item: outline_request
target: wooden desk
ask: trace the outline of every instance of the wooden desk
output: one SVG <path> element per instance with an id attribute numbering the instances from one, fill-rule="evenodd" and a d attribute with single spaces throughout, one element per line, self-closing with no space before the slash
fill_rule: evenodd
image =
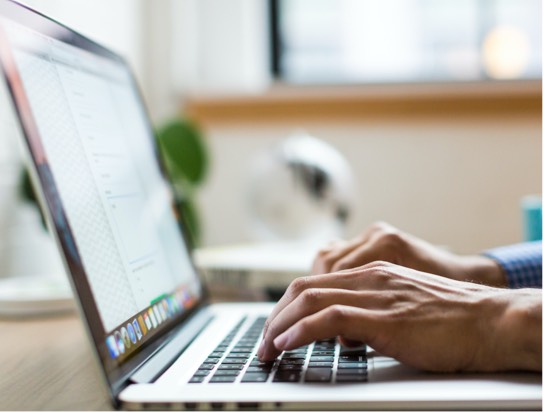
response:
<path id="1" fill-rule="evenodd" d="M 72 315 L 27 319 L 12 319 L 0 318 L 0 411 L 5 410 L 114 410 L 96 364 L 82 322 L 74 311 Z M 241 295 L 219 289 L 212 291 L 213 302 L 237 301 L 243 298 L 247 300 L 255 300 L 262 295 Z"/>
<path id="2" fill-rule="evenodd" d="M 82 323 L 74 313 L 68 316 L 28 320 L 10 320 L 0 319 L 0 410 L 113 410 L 93 358 Z"/>

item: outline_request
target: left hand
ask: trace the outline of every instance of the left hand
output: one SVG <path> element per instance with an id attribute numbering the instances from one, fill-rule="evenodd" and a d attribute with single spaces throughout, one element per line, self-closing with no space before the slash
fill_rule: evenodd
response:
<path id="1" fill-rule="evenodd" d="M 299 278 L 292 283 L 274 309 L 265 326 L 263 343 L 258 353 L 261 360 L 272 360 L 284 350 L 291 350 L 316 340 L 340 336 L 345 341 L 365 342 L 379 352 L 417 368 L 433 371 L 494 371 L 516 369 L 528 369 L 539 370 L 541 355 L 538 314 L 541 309 L 542 292 L 538 290 L 507 290 L 454 280 L 383 262 L 376 262 L 355 269 L 334 273 Z M 535 315 L 530 329 L 522 314 L 529 313 L 528 306 Z"/>

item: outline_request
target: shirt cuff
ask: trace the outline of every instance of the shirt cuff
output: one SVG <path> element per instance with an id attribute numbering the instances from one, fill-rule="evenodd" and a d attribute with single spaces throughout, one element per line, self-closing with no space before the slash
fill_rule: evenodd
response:
<path id="1" fill-rule="evenodd" d="M 542 241 L 535 241 L 500 247 L 485 251 L 484 255 L 496 261 L 503 269 L 506 275 L 509 288 L 516 288 L 533 287 L 542 288 Z"/>

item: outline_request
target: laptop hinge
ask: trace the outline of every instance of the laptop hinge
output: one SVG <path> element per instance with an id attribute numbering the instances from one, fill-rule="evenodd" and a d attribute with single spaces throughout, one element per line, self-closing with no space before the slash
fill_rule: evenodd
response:
<path id="1" fill-rule="evenodd" d="M 128 380 L 133 383 L 151 383 L 163 372 L 170 366 L 209 323 L 213 317 L 212 312 L 204 308 L 187 321 L 183 325 L 182 329 L 174 335 L 167 344 L 166 344 L 136 370 Z"/>

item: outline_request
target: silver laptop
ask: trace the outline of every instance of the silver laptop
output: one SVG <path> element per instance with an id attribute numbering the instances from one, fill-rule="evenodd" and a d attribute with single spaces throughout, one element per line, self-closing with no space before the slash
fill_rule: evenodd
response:
<path id="1" fill-rule="evenodd" d="M 0 62 L 25 138 L 31 172 L 74 289 L 97 360 L 115 406 L 133 409 L 244 409 L 541 409 L 541 377 L 537 374 L 494 374 L 436 375 L 413 370 L 364 347 L 345 350 L 333 338 L 282 354 L 275 362 L 261 364 L 255 355 L 264 321 L 273 305 L 269 303 L 209 304 L 203 283 L 195 269 L 182 230 L 176 219 L 169 185 L 163 174 L 148 117 L 129 68 L 120 56 L 42 15 L 9 0 L 0 0 Z"/>

